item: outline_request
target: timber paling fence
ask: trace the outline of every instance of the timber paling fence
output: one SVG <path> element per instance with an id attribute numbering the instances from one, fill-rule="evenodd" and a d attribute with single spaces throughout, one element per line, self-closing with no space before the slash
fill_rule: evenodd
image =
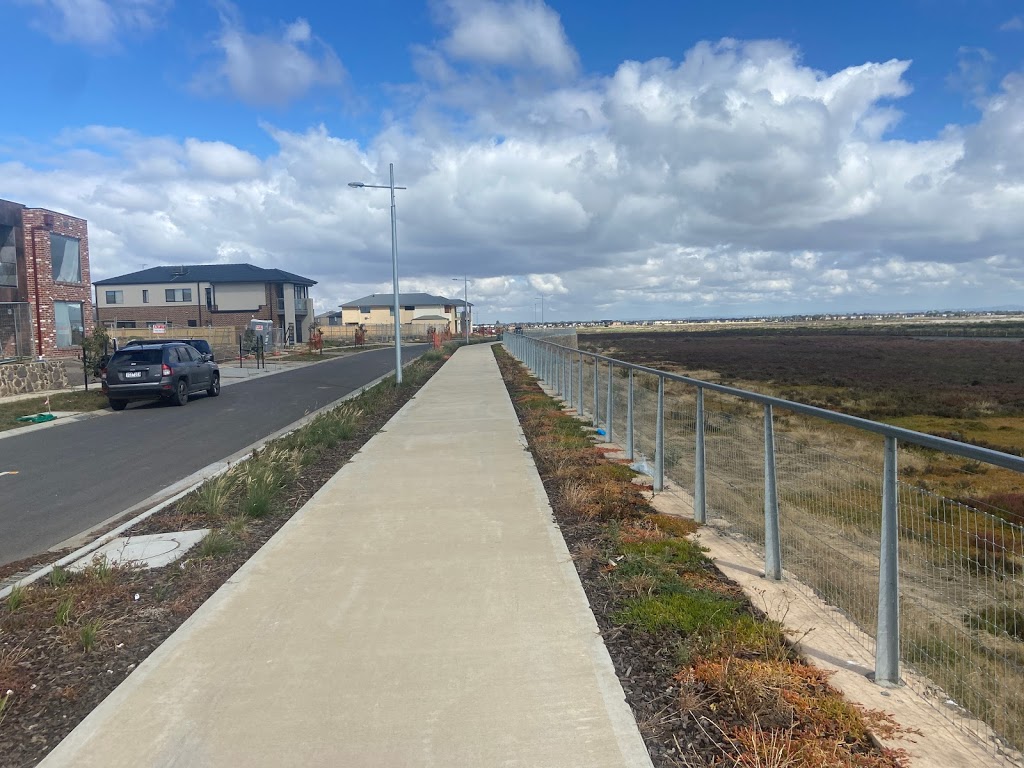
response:
<path id="1" fill-rule="evenodd" d="M 1024 529 L 1000 517 L 901 480 L 897 467 L 944 454 L 964 461 L 968 471 L 980 472 L 989 466 L 1024 473 L 1023 458 L 773 397 L 669 373 L 579 350 L 574 329 L 547 329 L 539 333 L 503 335 L 504 346 L 581 415 L 623 447 L 628 458 L 646 468 L 658 493 L 668 481 L 691 493 L 695 520 L 743 537 L 764 553 L 766 579 L 795 578 L 840 612 L 842 622 L 873 640 L 876 682 L 883 685 L 911 684 L 961 727 L 989 737 L 979 720 L 991 727 L 993 749 L 1011 754 L 1024 744 Z"/>

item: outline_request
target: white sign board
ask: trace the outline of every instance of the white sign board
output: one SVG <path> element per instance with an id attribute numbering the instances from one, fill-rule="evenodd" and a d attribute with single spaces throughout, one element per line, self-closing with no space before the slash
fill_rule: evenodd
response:
<path id="1" fill-rule="evenodd" d="M 163 324 L 153 324 L 152 329 L 153 333 L 158 334 L 164 334 L 166 331 L 166 326 Z"/>

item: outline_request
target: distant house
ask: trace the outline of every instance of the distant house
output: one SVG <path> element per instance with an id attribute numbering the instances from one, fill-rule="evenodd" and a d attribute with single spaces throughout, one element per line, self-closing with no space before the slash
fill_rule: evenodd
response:
<path id="1" fill-rule="evenodd" d="M 423 293 L 399 294 L 400 322 L 404 325 L 412 323 L 426 325 L 433 325 L 440 330 L 448 329 L 454 333 L 464 333 L 464 328 L 460 322 L 463 314 L 472 329 L 472 303 L 468 303 L 468 312 L 464 312 L 467 303 L 460 299 L 454 299 Z M 369 325 L 394 323 L 394 294 L 372 294 L 341 305 L 341 317 L 340 324 L 348 326 L 363 324 Z"/>
<path id="2" fill-rule="evenodd" d="M 297 343 L 304 341 L 306 329 L 313 317 L 309 291 L 316 281 L 282 270 L 262 268 L 249 264 L 221 264 L 215 265 L 161 266 L 95 282 L 98 321 L 109 328 L 150 328 L 158 324 L 174 327 L 246 327 L 251 319 L 269 320 Z"/>
<path id="3" fill-rule="evenodd" d="M 318 325 L 326 327 L 333 326 L 338 326 L 342 325 L 341 320 L 341 312 L 337 310 L 331 310 L 315 316 L 315 319 Z"/>
<path id="4" fill-rule="evenodd" d="M 78 355 L 83 337 L 92 327 L 93 314 L 90 288 L 88 226 L 86 220 L 40 208 L 29 208 L 19 203 L 0 200 L 0 359 L 8 357 L 57 357 Z"/>

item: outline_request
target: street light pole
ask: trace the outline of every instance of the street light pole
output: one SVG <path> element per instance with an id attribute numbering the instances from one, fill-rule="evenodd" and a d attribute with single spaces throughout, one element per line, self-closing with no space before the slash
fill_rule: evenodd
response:
<path id="1" fill-rule="evenodd" d="M 390 182 L 389 186 L 367 184 L 360 182 L 350 182 L 349 186 L 355 188 L 371 188 L 390 189 L 391 199 L 391 219 L 394 314 L 396 384 L 400 385 L 402 381 L 401 334 L 400 307 L 397 256 L 397 239 L 395 189 L 406 190 L 403 186 L 396 187 L 394 183 L 394 171 L 393 162 L 389 165 L 390 175 Z"/>
<path id="2" fill-rule="evenodd" d="M 545 296 L 543 295 L 538 296 L 541 302 L 541 324 L 544 325 L 544 302 Z"/>
<path id="3" fill-rule="evenodd" d="M 468 346 L 470 339 L 470 332 L 469 319 L 470 317 L 468 299 L 468 275 L 463 277 L 464 285 L 464 302 L 463 323 L 466 343 Z M 453 278 L 452 280 L 458 282 L 459 278 Z"/>

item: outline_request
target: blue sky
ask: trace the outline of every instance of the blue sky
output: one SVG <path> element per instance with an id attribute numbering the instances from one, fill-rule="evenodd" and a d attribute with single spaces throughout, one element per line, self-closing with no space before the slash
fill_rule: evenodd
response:
<path id="1" fill-rule="evenodd" d="M 391 285 L 387 196 L 347 189 L 348 180 L 382 181 L 394 161 L 400 185 L 399 228 L 402 289 L 454 294 L 450 277 L 467 273 L 481 320 L 531 318 L 537 294 L 546 294 L 551 318 L 699 316 L 1022 304 L 1024 223 L 1024 2 L 927 0 L 882 3 L 760 2 L 450 0 L 349 3 L 134 0 L 4 0 L 0 5 L 7 61 L 16 64 L 0 133 L 0 196 L 89 218 L 94 278 L 107 277 L 158 263 L 240 261 L 291 268 L 321 282 L 314 295 L 320 310 Z"/>

